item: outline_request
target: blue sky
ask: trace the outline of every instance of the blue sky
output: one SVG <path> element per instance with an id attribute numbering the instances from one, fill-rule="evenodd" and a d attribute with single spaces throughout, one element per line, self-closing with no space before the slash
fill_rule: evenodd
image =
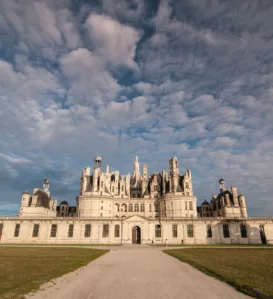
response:
<path id="1" fill-rule="evenodd" d="M 235 185 L 246 197 L 250 215 L 273 215 L 272 185 L 273 169 L 273 20 L 273 1 L 257 0 L 225 1 L 215 0 L 155 1 L 133 0 L 78 1 L 66 0 L 57 1 L 9 0 L 0 2 L 0 133 L 0 180 L 1 196 L 0 215 L 12 215 L 17 213 L 22 191 L 40 187 L 45 176 L 50 179 L 52 196 L 60 201 L 66 200 L 73 204 L 78 193 L 82 168 L 93 165 L 93 159 L 96 154 L 102 155 L 104 167 L 108 162 L 110 169 L 118 169 L 124 174 L 132 171 L 135 154 L 139 156 L 140 163 L 148 163 L 150 173 L 168 169 L 168 159 L 175 153 L 179 158 L 181 174 L 188 168 L 192 170 L 194 192 L 200 201 L 219 191 L 218 180 L 224 176 L 228 187 Z"/>

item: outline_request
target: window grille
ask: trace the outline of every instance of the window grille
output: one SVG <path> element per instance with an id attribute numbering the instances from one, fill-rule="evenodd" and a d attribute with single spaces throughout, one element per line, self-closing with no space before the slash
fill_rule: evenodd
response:
<path id="1" fill-rule="evenodd" d="M 247 230 L 246 225 L 242 224 L 240 225 L 241 237 L 242 238 L 247 238 Z"/>
<path id="2" fill-rule="evenodd" d="M 175 224 L 173 224 L 172 227 L 173 238 L 177 238 L 178 234 L 177 233 L 177 225 Z"/>
<path id="3" fill-rule="evenodd" d="M 187 237 L 192 238 L 193 236 L 193 225 L 192 224 L 188 224 L 187 227 Z"/>
<path id="4" fill-rule="evenodd" d="M 212 238 L 212 229 L 211 225 L 207 225 L 206 229 L 207 227 L 207 238 Z"/>
<path id="5" fill-rule="evenodd" d="M 51 229 L 50 237 L 56 237 L 57 231 L 57 225 L 56 224 L 52 224 Z"/>
<path id="6" fill-rule="evenodd" d="M 223 232 L 224 238 L 229 238 L 230 237 L 229 228 L 228 224 L 223 224 Z"/>
<path id="7" fill-rule="evenodd" d="M 155 225 L 155 236 L 156 238 L 160 238 L 161 236 L 161 226 L 159 225 Z"/>
<path id="8" fill-rule="evenodd" d="M 33 230 L 33 234 L 32 237 L 38 237 L 39 233 L 39 224 L 34 224 Z"/>
<path id="9" fill-rule="evenodd" d="M 73 236 L 74 225 L 72 224 L 70 224 L 68 230 L 68 237 L 70 238 L 74 237 Z"/>
<path id="10" fill-rule="evenodd" d="M 109 225 L 108 224 L 104 224 L 103 226 L 102 237 L 106 238 L 107 237 L 109 236 Z"/>
<path id="11" fill-rule="evenodd" d="M 115 225 L 115 238 L 119 238 L 120 236 L 120 225 Z"/>
<path id="12" fill-rule="evenodd" d="M 86 224 L 85 226 L 85 230 L 84 237 L 86 238 L 90 237 L 91 233 L 91 225 L 90 224 Z"/>
<path id="13" fill-rule="evenodd" d="M 16 224 L 15 226 L 14 237 L 19 237 L 20 229 L 20 224 Z"/>

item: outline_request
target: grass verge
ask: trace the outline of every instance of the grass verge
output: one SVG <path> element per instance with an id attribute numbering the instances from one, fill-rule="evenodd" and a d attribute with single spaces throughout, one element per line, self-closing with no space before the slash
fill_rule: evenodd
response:
<path id="1" fill-rule="evenodd" d="M 273 245 L 269 244 L 182 244 L 168 244 L 168 247 L 199 247 L 206 248 L 213 247 L 211 248 L 220 247 L 242 247 L 244 248 L 249 247 L 253 247 L 262 248 L 260 247 L 268 248 L 272 247 L 273 249 Z M 155 245 L 150 244 L 150 246 L 165 247 L 165 245 L 163 244 L 153 244 Z"/>
<path id="2" fill-rule="evenodd" d="M 17 247 L 24 246 L 33 246 L 37 247 L 38 246 L 43 247 L 47 246 L 52 247 L 52 246 L 57 247 L 68 247 L 66 246 L 75 247 L 86 247 L 103 246 L 122 246 L 122 244 L 67 244 L 63 243 L 61 244 L 57 244 L 51 243 L 53 244 L 33 243 L 0 243 L 0 247 L 3 246 L 10 246 L 14 247 L 19 246 Z"/>
<path id="3" fill-rule="evenodd" d="M 62 248 L 20 247 L 0 247 L 0 279 L 1 283 L 0 292 L 0 298 L 5 299 L 23 298 L 22 295 L 34 290 L 38 290 L 40 285 L 64 274 L 75 270 L 86 265 L 93 260 L 108 252 L 108 250 L 87 249 L 81 248 Z"/>
<path id="4" fill-rule="evenodd" d="M 273 285 L 272 281 L 273 277 L 273 249 L 262 249 L 264 250 L 245 248 L 216 249 L 210 248 L 195 248 L 193 249 L 185 249 L 165 250 L 164 252 L 178 259 L 191 265 L 205 273 L 229 284 L 237 289 L 237 290 L 256 298 L 265 299 L 273 299 Z"/>

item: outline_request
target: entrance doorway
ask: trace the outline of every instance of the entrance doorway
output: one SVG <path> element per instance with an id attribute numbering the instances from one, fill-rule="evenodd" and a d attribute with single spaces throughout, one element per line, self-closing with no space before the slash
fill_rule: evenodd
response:
<path id="1" fill-rule="evenodd" d="M 134 226 L 132 230 L 132 244 L 141 244 L 141 230 L 139 226 Z"/>
<path id="2" fill-rule="evenodd" d="M 265 234 L 264 225 L 260 225 L 259 227 L 260 229 L 260 233 L 262 244 L 267 244 L 266 235 Z"/>

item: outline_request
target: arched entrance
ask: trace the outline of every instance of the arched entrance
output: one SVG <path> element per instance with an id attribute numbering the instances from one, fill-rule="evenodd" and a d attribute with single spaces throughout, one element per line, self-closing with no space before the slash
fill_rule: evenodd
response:
<path id="1" fill-rule="evenodd" d="M 141 230 L 139 226 L 134 226 L 132 229 L 132 244 L 141 244 Z"/>

